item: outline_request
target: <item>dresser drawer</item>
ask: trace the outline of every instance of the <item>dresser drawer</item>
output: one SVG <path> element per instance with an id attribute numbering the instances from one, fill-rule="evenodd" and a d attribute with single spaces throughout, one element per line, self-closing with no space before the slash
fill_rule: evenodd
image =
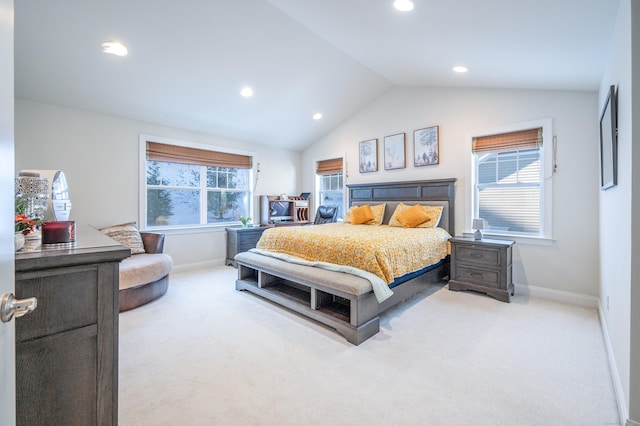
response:
<path id="1" fill-rule="evenodd" d="M 478 264 L 482 264 L 484 266 L 495 267 L 500 266 L 500 249 L 488 247 L 482 247 L 479 245 L 456 245 L 455 249 L 456 251 L 456 258 L 458 262 L 466 262 Z"/>
<path id="2" fill-rule="evenodd" d="M 16 341 L 21 342 L 78 328 L 97 323 L 98 305 L 98 284 L 100 279 L 97 266 L 80 266 L 16 274 L 16 298 L 36 297 L 38 301 L 38 307 L 32 313 L 20 318 L 16 323 Z"/>
<path id="3" fill-rule="evenodd" d="M 462 266 L 457 266 L 455 272 L 456 281 L 472 282 L 491 287 L 500 288 L 500 275 L 498 271 L 486 270 L 473 268 Z"/>

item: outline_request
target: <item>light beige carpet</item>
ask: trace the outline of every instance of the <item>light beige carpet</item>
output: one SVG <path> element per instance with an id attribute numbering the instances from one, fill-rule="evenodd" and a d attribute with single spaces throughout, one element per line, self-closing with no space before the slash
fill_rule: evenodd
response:
<path id="1" fill-rule="evenodd" d="M 119 421 L 121 425 L 564 425 L 618 425 L 619 421 L 597 311 L 517 295 L 510 305 L 476 293 L 452 292 L 439 285 L 384 314 L 380 332 L 359 346 L 353 346 L 332 330 L 247 293 L 234 290 L 235 268 L 219 267 L 173 274 L 167 295 L 152 303 L 120 315 Z"/>

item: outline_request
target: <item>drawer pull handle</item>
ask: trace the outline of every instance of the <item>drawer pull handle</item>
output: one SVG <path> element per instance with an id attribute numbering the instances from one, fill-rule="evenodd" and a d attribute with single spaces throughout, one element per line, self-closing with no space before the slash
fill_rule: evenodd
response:
<path id="1" fill-rule="evenodd" d="M 478 276 L 482 277 L 484 275 L 481 273 L 470 273 L 471 276 Z"/>
<path id="2" fill-rule="evenodd" d="M 471 252 L 469 256 L 472 257 L 479 257 L 483 258 L 485 256 L 482 254 L 472 253 Z"/>

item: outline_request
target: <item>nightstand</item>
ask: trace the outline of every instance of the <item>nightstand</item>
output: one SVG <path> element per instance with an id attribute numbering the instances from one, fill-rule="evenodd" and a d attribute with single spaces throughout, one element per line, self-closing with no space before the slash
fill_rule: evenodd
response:
<path id="1" fill-rule="evenodd" d="M 512 246 L 516 243 L 513 241 L 488 239 L 476 240 L 472 238 L 460 237 L 454 237 L 449 240 L 451 245 L 451 269 L 450 273 L 449 290 L 455 291 L 464 290 L 471 290 L 484 293 L 501 301 L 508 302 L 514 293 L 514 286 L 512 280 Z"/>
<path id="2" fill-rule="evenodd" d="M 227 233 L 227 252 L 225 264 L 237 267 L 236 262 L 233 260 L 236 254 L 247 251 L 250 249 L 255 247 L 266 227 L 257 226 L 255 227 L 248 227 L 244 228 L 240 227 L 233 227 L 225 228 Z"/>

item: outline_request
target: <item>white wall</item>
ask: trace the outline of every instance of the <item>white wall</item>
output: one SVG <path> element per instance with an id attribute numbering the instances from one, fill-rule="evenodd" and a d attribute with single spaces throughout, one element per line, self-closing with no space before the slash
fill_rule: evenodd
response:
<path id="1" fill-rule="evenodd" d="M 17 99 L 15 114 L 15 169 L 59 169 L 64 172 L 69 184 L 72 206 L 70 219 L 82 224 L 102 226 L 135 220 L 139 217 L 138 206 L 139 134 L 153 135 L 214 146 L 246 150 L 254 153 L 254 173 L 258 162 L 262 170 L 255 194 L 297 193 L 300 181 L 300 152 L 281 149 L 148 123 Z M 189 232 L 167 231 L 165 251 L 172 256 L 177 267 L 202 264 L 223 264 L 226 253 L 226 236 L 223 227 Z M 255 196 L 253 218 L 258 218 L 259 207 Z"/>
<path id="2" fill-rule="evenodd" d="M 633 170 L 632 127 L 631 20 L 629 0 L 621 1 L 606 68 L 602 78 L 599 94 L 599 105 L 603 105 L 610 85 L 617 86 L 618 126 L 618 185 L 605 191 L 599 191 L 600 228 L 600 261 L 601 265 L 600 286 L 601 297 L 603 304 L 602 314 L 607 332 L 615 366 L 614 381 L 618 392 L 622 394 L 624 407 L 629 407 L 630 372 L 631 294 L 631 273 L 633 265 L 632 248 L 632 201 L 634 190 L 632 183 Z M 623 407 L 623 416 L 627 415 L 627 410 Z M 605 301 L 609 298 L 609 308 Z"/>
<path id="3" fill-rule="evenodd" d="M 468 194 L 466 178 L 468 163 L 467 136 L 471 133 L 504 125 L 549 117 L 553 119 L 553 133 L 557 135 L 558 147 L 557 152 L 558 172 L 553 181 L 553 242 L 547 246 L 529 245 L 519 242 L 514 248 L 514 280 L 520 291 L 545 291 L 561 297 L 567 292 L 585 296 L 585 304 L 594 304 L 598 294 L 598 167 L 598 117 L 597 92 L 460 89 L 402 87 L 391 90 L 303 152 L 302 165 L 304 170 L 313 170 L 316 160 L 346 154 L 348 165 L 348 184 L 371 182 L 400 181 L 454 177 L 458 179 L 456 206 L 456 230 L 458 234 L 469 230 L 469 218 L 465 218 L 465 202 Z M 390 135 L 406 131 L 407 165 L 406 169 L 386 171 L 380 166 L 378 172 L 361 174 L 358 170 L 358 142 L 373 138 L 379 138 L 379 158 L 382 152 L 384 136 Z M 413 130 L 438 124 L 440 132 L 440 165 L 413 168 Z M 302 185 L 307 189 L 313 187 L 313 174 L 308 172 L 303 175 Z"/>
<path id="4" fill-rule="evenodd" d="M 632 219 L 631 234 L 632 241 L 631 262 L 632 268 L 631 272 L 630 319 L 630 352 L 631 356 L 629 378 L 629 426 L 633 424 L 640 425 L 640 356 L 640 318 L 640 148 L 637 143 L 640 132 L 640 42 L 640 2 L 634 1 L 631 8 L 632 44 L 631 55 L 632 59 L 631 82 L 632 94 L 631 143 L 636 142 L 632 154 L 632 210 L 631 215 Z"/>

